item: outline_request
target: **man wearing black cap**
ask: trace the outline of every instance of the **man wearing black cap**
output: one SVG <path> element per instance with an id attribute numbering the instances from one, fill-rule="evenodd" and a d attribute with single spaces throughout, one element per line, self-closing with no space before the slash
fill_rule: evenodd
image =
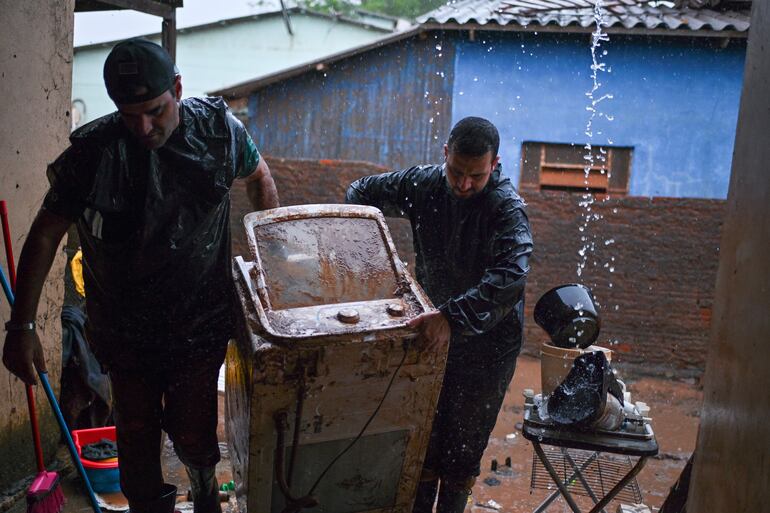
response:
<path id="1" fill-rule="evenodd" d="M 71 223 L 76 223 L 83 251 L 89 343 L 111 378 L 119 453 L 121 486 L 133 513 L 171 513 L 174 508 L 176 488 L 164 483 L 160 463 L 160 429 L 167 431 L 190 477 L 195 513 L 220 511 L 214 467 L 219 458 L 217 438 L 217 376 L 234 323 L 234 299 L 230 271 L 229 190 L 234 179 L 243 178 L 253 207 L 258 210 L 279 206 L 276 190 L 269 170 L 242 124 L 233 116 L 220 98 L 182 98 L 182 82 L 169 55 L 155 43 L 136 39 L 115 45 L 104 64 L 104 81 L 118 111 L 87 124 L 70 135 L 71 146 L 47 169 L 51 186 L 28 235 L 18 266 L 18 292 L 7 330 L 2 361 L 8 369 L 27 383 L 36 383 L 35 372 L 46 368 L 34 323 L 41 290 L 61 240 Z"/>

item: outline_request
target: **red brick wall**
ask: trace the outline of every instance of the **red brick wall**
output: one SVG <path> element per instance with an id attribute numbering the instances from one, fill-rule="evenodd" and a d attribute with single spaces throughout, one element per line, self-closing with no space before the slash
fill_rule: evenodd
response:
<path id="1" fill-rule="evenodd" d="M 535 252 L 528 284 L 525 336 L 529 350 L 545 339 L 545 334 L 531 319 L 535 302 L 547 290 L 559 284 L 578 281 L 591 287 L 600 305 L 602 324 L 599 342 L 614 350 L 613 360 L 639 365 L 639 370 L 674 372 L 679 375 L 699 375 L 704 371 L 718 259 L 718 247 L 724 208 L 724 200 L 630 197 L 597 202 L 591 210 L 604 218 L 590 224 L 586 233 L 594 240 L 596 250 L 591 255 L 580 279 L 576 275 L 581 232 L 580 195 L 554 192 L 527 192 L 528 210 L 535 240 Z"/>
<path id="2" fill-rule="evenodd" d="M 719 237 L 724 208 L 724 200 L 626 197 L 596 203 L 591 210 L 604 218 L 590 224 L 587 233 L 595 242 L 596 251 L 591 254 L 581 279 L 576 274 L 581 232 L 580 195 L 554 192 L 526 192 L 525 196 L 536 245 L 527 290 L 527 319 L 525 325 L 525 351 L 535 355 L 546 334 L 532 321 L 532 310 L 538 298 L 549 289 L 560 284 L 578 281 L 592 287 L 599 303 L 603 325 L 599 342 L 614 349 L 614 361 L 634 365 L 637 371 L 663 372 L 680 376 L 700 375 L 704 368 L 718 258 Z M 360 176 L 383 172 L 388 169 L 370 163 L 281 159 L 266 157 L 277 183 L 282 205 L 343 202 L 346 185 Z M 231 224 L 233 228 L 234 254 L 248 254 L 240 219 L 250 210 L 242 183 L 234 186 Z M 413 265 L 410 227 L 406 220 L 387 219 L 401 258 Z"/>

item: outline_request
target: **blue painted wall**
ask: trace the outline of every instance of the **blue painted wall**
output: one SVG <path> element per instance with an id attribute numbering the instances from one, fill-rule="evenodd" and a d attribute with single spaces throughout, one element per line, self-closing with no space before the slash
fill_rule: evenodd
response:
<path id="1" fill-rule="evenodd" d="M 723 49 L 715 39 L 674 37 L 660 38 L 614 36 L 602 46 L 608 53 L 600 58 L 612 72 L 600 74 L 602 84 L 599 94 L 610 93 L 614 98 L 599 104 L 606 117 L 595 117 L 592 143 L 634 147 L 629 190 L 630 195 L 714 198 L 726 198 L 743 73 L 745 40 L 732 41 Z M 456 43 L 452 114 L 453 123 L 468 115 L 479 115 L 493 120 L 501 131 L 501 151 L 505 171 L 517 184 L 522 141 L 585 144 L 589 139 L 584 133 L 588 117 L 586 92 L 591 90 L 589 36 L 585 35 L 505 33 L 478 33 L 476 42 L 456 35 L 445 35 Z"/>
<path id="2" fill-rule="evenodd" d="M 396 169 L 418 164 L 441 161 L 443 141 L 450 128 L 454 58 L 453 47 L 450 43 L 442 51 L 436 50 L 436 34 L 423 38 L 415 37 L 353 56 L 333 64 L 323 71 L 313 70 L 256 91 L 249 99 L 249 130 L 261 151 L 268 155 L 292 158 L 357 160 L 375 163 Z"/>

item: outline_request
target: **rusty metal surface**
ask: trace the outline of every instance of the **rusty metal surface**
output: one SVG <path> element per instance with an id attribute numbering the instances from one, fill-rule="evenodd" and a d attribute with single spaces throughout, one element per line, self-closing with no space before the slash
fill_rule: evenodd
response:
<path id="1" fill-rule="evenodd" d="M 571 27 L 588 28 L 594 26 L 593 3 L 586 0 L 465 0 L 446 4 L 418 18 L 419 23 L 429 26 L 436 25 L 440 27 L 447 24 L 488 26 L 496 28 L 511 26 L 527 27 L 531 26 L 544 27 L 553 26 L 563 28 Z M 745 33 L 749 30 L 750 14 L 748 9 L 729 10 L 697 9 L 686 7 L 667 7 L 663 5 L 654 6 L 638 0 L 605 0 L 606 20 L 608 29 L 636 29 L 640 31 L 659 29 L 682 32 L 703 31 L 728 31 Z"/>
<path id="2" fill-rule="evenodd" d="M 283 468 L 284 455 L 289 454 L 286 434 L 295 433 L 300 464 L 291 494 L 301 496 L 346 446 L 350 450 L 315 492 L 324 507 L 311 509 L 309 513 L 332 510 L 338 513 L 409 513 L 426 450 L 446 360 L 446 348 L 433 352 L 423 352 L 414 329 L 405 326 L 409 319 L 433 307 L 423 292 L 405 270 L 396 253 L 381 212 L 371 207 L 342 205 L 313 205 L 281 208 L 247 215 L 244 221 L 250 240 L 252 263 L 237 256 L 233 266 L 236 290 L 241 304 L 237 338 L 228 348 L 226 379 L 226 416 L 239 508 L 241 512 L 274 513 L 285 507 Z M 282 256 L 281 243 L 269 250 L 264 243 L 265 228 L 291 223 L 320 221 L 367 222 L 374 231 L 359 241 L 330 230 L 338 245 L 315 245 L 300 237 L 296 242 L 306 260 L 342 252 L 346 243 L 360 250 L 364 245 L 380 256 L 379 270 L 389 274 L 397 286 L 391 297 L 344 303 L 324 303 L 278 310 L 268 285 L 272 279 L 268 275 L 294 252 Z M 354 266 L 342 266 L 338 270 L 359 278 L 358 286 L 365 290 L 366 279 L 382 280 L 382 273 L 360 275 Z M 279 257 L 267 268 L 263 267 L 271 250 Z M 367 258 L 367 253 L 355 253 L 352 258 Z"/>
<path id="3" fill-rule="evenodd" d="M 358 206 L 302 205 L 248 214 L 244 221 L 253 260 L 257 263 L 271 307 L 275 310 L 390 298 L 395 298 L 399 287 L 394 248 L 385 243 L 387 227 L 381 214 L 376 208 Z"/>
<path id="4" fill-rule="evenodd" d="M 381 331 L 392 331 L 402 336 L 413 333 L 405 326 L 410 319 L 432 308 L 430 301 L 406 270 L 397 255 L 381 212 L 375 208 L 357 205 L 299 205 L 248 214 L 244 219 L 253 263 L 236 257 L 233 270 L 235 279 L 238 283 L 245 316 L 253 330 L 273 342 L 286 344 L 311 343 L 329 344 L 333 342 L 348 343 L 364 340 Z M 298 279 L 298 271 L 286 253 L 286 236 L 273 247 L 260 237 L 269 228 L 295 222 L 315 223 L 323 220 L 374 223 L 377 230 L 369 232 L 364 239 L 349 238 L 322 224 L 317 228 L 329 230 L 332 237 L 327 244 L 315 245 L 307 239 L 298 238 L 295 250 L 313 264 L 313 272 L 306 273 L 305 279 Z M 360 322 L 350 323 L 341 321 L 337 315 L 341 309 L 353 309 L 359 313 Z M 395 316 L 387 310 L 394 302 L 404 312 Z M 308 287 L 316 291 L 312 294 L 307 292 Z M 334 261 L 329 260 L 330 255 L 336 255 Z M 295 280 L 287 285 L 281 281 Z M 347 244 L 349 254 L 344 256 Z M 353 262 L 362 259 L 366 262 Z"/>
<path id="5" fill-rule="evenodd" d="M 268 312 L 267 316 L 273 328 L 281 332 L 290 332 L 297 336 L 315 336 L 320 330 L 326 335 L 340 335 L 349 334 L 354 331 L 375 330 L 393 328 L 404 328 L 404 318 L 394 316 L 388 313 L 388 308 L 396 300 L 406 307 L 408 318 L 412 318 L 423 311 L 417 304 L 410 304 L 399 299 L 389 300 L 371 301 L 308 307 L 282 311 Z"/>

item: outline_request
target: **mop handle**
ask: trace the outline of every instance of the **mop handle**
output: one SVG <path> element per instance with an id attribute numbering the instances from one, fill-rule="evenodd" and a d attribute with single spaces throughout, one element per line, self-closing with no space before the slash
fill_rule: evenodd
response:
<path id="1" fill-rule="evenodd" d="M 8 285 L 3 274 L 2 278 L 3 282 L 3 287 L 9 300 L 10 305 L 13 306 L 15 300 L 16 282 L 15 268 L 8 217 L 7 206 L 5 200 L 0 200 L 0 215 L 7 263 L 10 280 L 10 297 L 8 294 Z M 25 386 L 29 414 L 36 460 L 38 472 L 43 472 L 45 468 L 40 438 L 40 434 L 33 389 L 31 385 Z"/>
<path id="2" fill-rule="evenodd" d="M 15 290 L 16 275 L 11 240 L 10 229 L 8 221 L 8 214 L 7 205 L 5 200 L 0 200 L 0 219 L 2 226 L 8 270 L 12 290 Z"/>
<path id="3" fill-rule="evenodd" d="M 48 380 L 46 372 L 38 372 L 42 384 L 65 439 L 72 460 L 81 478 L 85 484 L 94 513 L 101 513 L 101 509 L 97 501 L 92 487 L 83 467 L 72 438 L 59 407 Z"/>
<path id="4" fill-rule="evenodd" d="M 40 438 L 40 434 L 33 389 L 31 385 L 25 385 L 29 413 L 35 453 L 38 472 L 43 472 L 45 468 Z M 13 306 L 15 300 L 15 296 L 8 286 L 6 278 L 0 267 L 0 281 L 1 281 L 10 305 Z"/>
<path id="5" fill-rule="evenodd" d="M 27 384 L 25 386 L 32 433 L 37 466 L 38 466 L 38 472 L 43 472 L 45 468 L 40 437 L 40 433 L 38 420 L 36 412 L 36 407 L 32 385 Z"/>
<path id="6" fill-rule="evenodd" d="M 9 305 L 13 306 L 14 300 L 14 295 L 10 285 L 1 267 L 0 269 L 0 282 L 2 283 L 2 287 L 6 297 L 9 303 Z"/>

